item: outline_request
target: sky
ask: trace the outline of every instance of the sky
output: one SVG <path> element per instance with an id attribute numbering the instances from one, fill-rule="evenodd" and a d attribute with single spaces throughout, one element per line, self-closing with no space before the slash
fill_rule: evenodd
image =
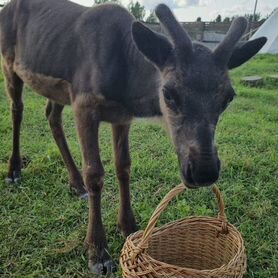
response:
<path id="1" fill-rule="evenodd" d="M 157 4 L 162 3 L 167 4 L 174 12 L 179 21 L 196 21 L 197 17 L 201 17 L 203 21 L 210 21 L 215 19 L 219 13 L 223 18 L 227 16 L 232 17 L 230 16 L 249 14 L 249 13 L 253 14 L 255 0 L 168 0 L 164 1 L 160 0 L 137 0 L 142 4 L 143 4 L 148 11 L 153 10 Z M 274 8 L 278 7 L 278 0 L 258 0 L 257 8 L 257 12 L 263 17 L 271 13 Z M 71 1 L 87 6 L 91 6 L 95 2 L 92 0 L 71 0 Z M 126 6 L 129 2 L 129 0 L 121 0 L 121 3 Z"/>

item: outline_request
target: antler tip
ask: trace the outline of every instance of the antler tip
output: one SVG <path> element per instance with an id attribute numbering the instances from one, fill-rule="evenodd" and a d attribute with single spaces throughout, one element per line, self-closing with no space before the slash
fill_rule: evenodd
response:
<path id="1" fill-rule="evenodd" d="M 238 16 L 240 17 L 235 18 L 235 22 L 234 23 L 239 25 L 240 26 L 245 30 L 246 28 L 248 23 L 246 18 L 242 16 Z"/>
<path id="2" fill-rule="evenodd" d="M 160 18 L 162 16 L 167 16 L 167 13 L 171 12 L 170 11 L 169 7 L 165 4 L 162 3 L 160 4 L 155 8 L 155 12 L 158 18 Z"/>

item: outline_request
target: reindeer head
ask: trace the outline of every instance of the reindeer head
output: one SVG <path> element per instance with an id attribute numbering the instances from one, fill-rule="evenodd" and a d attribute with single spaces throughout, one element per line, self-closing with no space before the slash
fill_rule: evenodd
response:
<path id="1" fill-rule="evenodd" d="M 182 180 L 190 187 L 195 187 L 211 185 L 218 179 L 220 170 L 220 163 L 214 141 L 215 129 L 220 115 L 234 98 L 235 94 L 228 76 L 228 70 L 239 66 L 248 60 L 259 51 L 266 41 L 265 37 L 239 45 L 238 42 L 245 31 L 247 23 L 244 17 L 239 17 L 234 20 L 225 38 L 214 51 L 198 43 L 193 43 L 185 31 L 177 21 L 168 7 L 161 3 L 156 9 L 156 14 L 160 21 L 168 32 L 173 42 L 170 42 L 166 37 L 152 31 L 139 22 L 134 22 L 132 28 L 133 38 L 138 48 L 147 59 L 157 67 L 161 74 L 160 106 L 167 123 L 179 161 Z"/>

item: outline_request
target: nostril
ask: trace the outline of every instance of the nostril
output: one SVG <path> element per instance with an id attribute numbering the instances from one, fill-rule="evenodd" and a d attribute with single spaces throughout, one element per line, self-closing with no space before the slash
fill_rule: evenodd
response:
<path id="1" fill-rule="evenodd" d="M 196 161 L 190 161 L 188 164 L 187 171 L 187 177 L 192 183 L 193 184 L 197 186 L 208 186 L 216 182 L 219 176 L 220 166 L 220 161 L 219 159 L 215 159 L 214 161 L 203 161 L 197 161 L 199 163 L 196 163 Z"/>

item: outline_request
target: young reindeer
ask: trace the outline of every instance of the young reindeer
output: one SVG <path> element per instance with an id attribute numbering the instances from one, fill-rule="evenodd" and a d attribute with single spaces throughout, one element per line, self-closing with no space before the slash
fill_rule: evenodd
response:
<path id="1" fill-rule="evenodd" d="M 162 4 L 156 8 L 156 15 L 171 37 L 171 42 L 164 36 L 152 31 L 139 22 L 122 7 L 110 4 L 100 5 L 93 8 L 86 8 L 65 0 L 12 0 L 0 13 L 0 42 L 3 67 L 7 90 L 12 102 L 13 128 L 13 150 L 9 161 L 8 182 L 17 182 L 20 178 L 21 166 L 19 144 L 20 125 L 23 111 L 22 94 L 23 83 L 27 84 L 39 94 L 49 99 L 46 112 L 54 138 L 60 150 L 67 168 L 71 185 L 78 195 L 84 195 L 83 181 L 69 151 L 64 135 L 61 123 L 61 115 L 64 105 L 72 105 L 83 156 L 83 177 L 88 194 L 89 208 L 89 219 L 86 241 L 89 251 L 89 267 L 94 273 L 113 272 L 114 264 L 107 251 L 107 243 L 101 216 L 101 195 L 104 173 L 99 151 L 98 132 L 100 123 L 104 121 L 112 123 L 116 170 L 120 186 L 121 202 L 118 223 L 120 228 L 125 236 L 136 230 L 136 224 L 130 204 L 129 180 L 130 162 L 128 135 L 132 117 L 163 117 L 169 129 L 179 163 L 181 179 L 191 188 L 211 185 L 219 178 L 220 164 L 214 142 L 215 128 L 220 115 L 235 96 L 228 74 L 228 70 L 239 66 L 257 53 L 267 40 L 263 38 L 237 45 L 246 28 L 246 20 L 241 17 L 235 19 L 225 38 L 213 52 L 200 43 L 193 43 L 166 5 Z"/>

